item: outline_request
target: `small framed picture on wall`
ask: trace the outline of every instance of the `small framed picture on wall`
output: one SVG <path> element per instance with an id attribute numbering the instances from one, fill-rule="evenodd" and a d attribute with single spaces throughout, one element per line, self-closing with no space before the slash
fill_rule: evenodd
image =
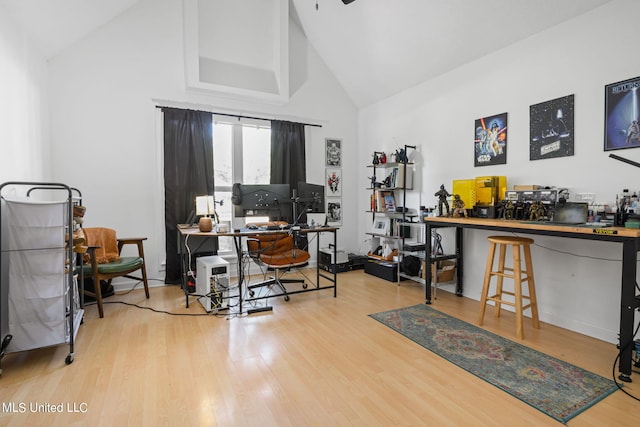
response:
<path id="1" fill-rule="evenodd" d="M 339 139 L 325 138 L 326 167 L 342 167 L 342 141 Z"/>
<path id="2" fill-rule="evenodd" d="M 341 198 L 326 198 L 326 211 L 327 225 L 332 226 L 338 226 L 342 225 L 342 221 Z"/>
<path id="3" fill-rule="evenodd" d="M 325 197 L 337 197 L 342 196 L 341 192 L 342 186 L 342 176 L 341 169 L 331 168 L 326 168 L 325 179 Z"/>

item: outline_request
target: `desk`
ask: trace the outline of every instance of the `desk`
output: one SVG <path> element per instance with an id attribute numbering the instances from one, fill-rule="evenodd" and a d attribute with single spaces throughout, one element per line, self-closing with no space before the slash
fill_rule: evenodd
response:
<path id="1" fill-rule="evenodd" d="M 182 288 L 185 294 L 187 309 L 189 306 L 189 293 L 187 289 L 187 272 L 185 268 L 191 268 L 185 265 L 185 249 L 187 245 L 187 241 L 190 236 L 197 236 L 206 238 L 231 237 L 234 239 L 234 243 L 238 260 L 237 268 L 237 272 L 239 292 L 239 313 L 243 313 L 242 302 L 251 301 L 320 290 L 325 289 L 333 289 L 334 299 L 337 295 L 337 276 L 336 272 L 330 275 L 316 265 L 316 281 L 315 286 L 309 286 L 308 288 L 279 294 L 272 294 L 249 298 L 244 298 L 243 286 L 246 285 L 244 276 L 243 259 L 243 238 L 259 235 L 274 234 L 288 234 L 290 230 L 248 230 L 234 231 L 222 233 L 216 232 L 200 232 L 197 226 L 193 227 L 179 224 L 177 228 L 178 234 L 178 254 L 181 262 Z M 337 227 L 318 227 L 316 228 L 300 229 L 299 232 L 307 235 L 312 234 L 329 233 L 333 234 L 334 259 L 336 259 L 337 237 Z M 316 253 L 320 252 L 320 239 L 316 237 Z M 320 286 L 321 279 L 327 280 L 331 285 Z"/>
<path id="2" fill-rule="evenodd" d="M 542 222 L 517 221 L 497 219 L 477 218 L 428 217 L 424 219 L 426 224 L 425 231 L 426 252 L 427 256 L 426 267 L 426 303 L 431 304 L 431 263 L 438 260 L 449 259 L 456 259 L 458 264 L 457 269 L 456 295 L 462 296 L 463 288 L 463 230 L 467 228 L 541 235 L 622 243 L 621 308 L 619 328 L 620 344 L 619 378 L 623 381 L 630 382 L 632 357 L 634 318 L 634 310 L 640 306 L 640 297 L 635 294 L 638 253 L 640 249 L 640 230 L 618 227 L 596 228 L 588 226 L 573 226 L 559 225 Z M 431 235 L 433 228 L 452 227 L 456 229 L 455 235 L 456 249 L 454 254 L 448 255 L 431 255 Z"/>

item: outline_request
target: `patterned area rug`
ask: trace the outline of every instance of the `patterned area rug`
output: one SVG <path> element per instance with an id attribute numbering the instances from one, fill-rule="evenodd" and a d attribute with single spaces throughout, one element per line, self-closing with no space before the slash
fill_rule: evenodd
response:
<path id="1" fill-rule="evenodd" d="M 415 306 L 378 313 L 369 316 L 396 331 L 420 345 L 559 421 L 566 422 L 610 394 L 617 390 L 615 382 L 565 362 L 531 349 L 433 309 L 424 303 Z"/>

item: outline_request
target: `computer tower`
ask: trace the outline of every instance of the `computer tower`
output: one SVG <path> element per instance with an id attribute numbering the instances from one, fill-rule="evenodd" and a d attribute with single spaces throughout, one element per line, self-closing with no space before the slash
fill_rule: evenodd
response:
<path id="1" fill-rule="evenodd" d="M 198 257 L 196 261 L 196 293 L 199 295 L 198 300 L 207 312 L 216 311 L 227 308 L 229 299 L 229 286 L 230 282 L 229 269 L 229 262 L 218 256 L 207 256 L 205 257 Z"/>

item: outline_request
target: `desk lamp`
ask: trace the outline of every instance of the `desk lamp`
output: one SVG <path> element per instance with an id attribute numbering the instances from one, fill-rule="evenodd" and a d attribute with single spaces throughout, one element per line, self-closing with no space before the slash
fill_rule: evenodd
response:
<path id="1" fill-rule="evenodd" d="M 199 232 L 208 232 L 212 231 L 213 227 L 213 222 L 210 216 L 212 213 L 215 217 L 215 205 L 214 201 L 213 196 L 196 196 L 196 214 L 201 217 L 199 221 Z"/>

